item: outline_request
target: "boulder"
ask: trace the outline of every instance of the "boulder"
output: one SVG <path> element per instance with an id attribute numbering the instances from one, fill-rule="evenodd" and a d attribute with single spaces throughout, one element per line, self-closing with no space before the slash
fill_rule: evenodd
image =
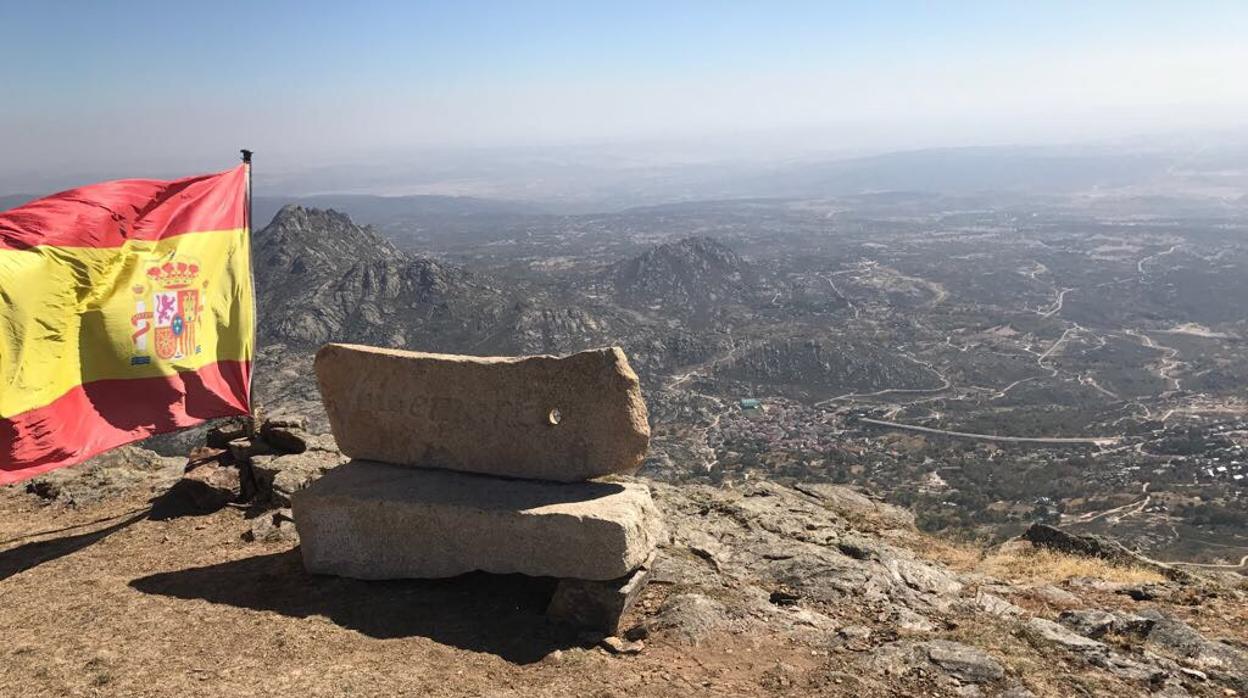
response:
<path id="1" fill-rule="evenodd" d="M 235 466 L 223 464 L 220 459 L 211 459 L 199 462 L 194 462 L 184 474 L 172 487 L 153 502 L 151 516 L 154 520 L 164 520 L 181 516 L 212 513 L 241 499 L 242 487 L 240 472 Z"/>
<path id="2" fill-rule="evenodd" d="M 432 469 L 421 469 L 356 460 L 331 470 L 292 498 L 305 568 L 310 572 L 365 579 L 423 578 L 449 577 L 473 571 L 602 580 L 618 579 L 640 567 L 651 556 L 662 534 L 660 516 L 645 485 L 592 482 L 570 484 L 494 478 Z"/>
<path id="3" fill-rule="evenodd" d="M 574 482 L 610 474 L 636 472 L 645 458 L 651 434 L 638 380 L 621 348 L 588 351 L 568 356 L 485 357 L 433 354 L 330 343 L 318 352 L 314 365 L 332 430 L 341 452 L 353 458 L 512 477 Z"/>

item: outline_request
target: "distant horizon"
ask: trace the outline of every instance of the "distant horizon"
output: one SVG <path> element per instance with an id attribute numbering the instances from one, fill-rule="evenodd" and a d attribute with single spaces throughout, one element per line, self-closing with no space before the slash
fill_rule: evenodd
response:
<path id="1" fill-rule="evenodd" d="M 255 153 L 256 195 L 294 198 L 343 195 L 402 197 L 425 195 L 490 199 L 523 203 L 548 203 L 565 197 L 561 194 L 533 196 L 495 194 L 473 190 L 473 186 L 490 187 L 490 181 L 470 182 L 457 186 L 454 172 L 492 170 L 501 179 L 514 178 L 527 169 L 587 168 L 601 172 L 609 182 L 618 177 L 653 177 L 655 172 L 705 171 L 727 166 L 768 171 L 791 166 L 843 163 L 885 157 L 951 154 L 960 152 L 1009 153 L 1103 152 L 1118 155 L 1161 150 L 1173 151 L 1182 143 L 1188 150 L 1206 150 L 1216 143 L 1227 146 L 1240 167 L 1248 168 L 1248 127 L 1215 131 L 1139 133 L 1071 141 L 916 146 L 907 148 L 805 149 L 795 145 L 778 146 L 737 140 L 730 149 L 688 142 L 638 141 L 634 143 L 601 142 L 559 146 L 459 147 L 454 146 L 364 151 L 342 159 L 303 163 L 298 158 L 270 160 L 263 151 Z M 225 169 L 238 162 L 238 149 L 231 149 L 218 158 L 200 158 L 198 162 L 152 166 L 121 162 L 84 170 L 32 168 L 25 173 L 0 174 L 0 197 L 38 197 L 100 180 L 137 178 L 176 178 Z M 429 180 L 423 184 L 410 184 L 412 176 Z M 314 185 L 310 182 L 339 182 L 339 186 Z"/>
<path id="2" fill-rule="evenodd" d="M 130 3 L 9 3 L 0 9 L 0 45 L 6 97 L 0 109 L 0 133 L 20 135 L 0 142 L 0 191 L 45 190 L 37 183 L 96 177 L 163 175 L 223 167 L 240 146 L 255 149 L 271 173 L 440 153 L 446 159 L 537 148 L 559 158 L 569 151 L 614 151 L 615 165 L 659 143 L 681 156 L 705 161 L 881 153 L 920 148 L 1075 143 L 1165 132 L 1197 133 L 1248 124 L 1248 84 L 1239 73 L 1248 62 L 1248 4 L 1223 2 L 998 3 L 979 0 L 950 7 L 904 0 L 872 4 L 793 2 L 772 5 L 708 2 L 592 6 L 547 0 L 521 6 L 484 0 L 445 6 L 399 2 L 229 2 L 181 6 L 138 0 Z"/>

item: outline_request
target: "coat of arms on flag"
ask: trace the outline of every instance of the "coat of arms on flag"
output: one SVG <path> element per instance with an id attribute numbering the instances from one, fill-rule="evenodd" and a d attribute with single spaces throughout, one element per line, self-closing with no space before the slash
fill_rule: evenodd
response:
<path id="1" fill-rule="evenodd" d="M 202 352 L 202 348 L 196 341 L 196 329 L 204 309 L 200 302 L 199 266 L 195 261 L 172 260 L 146 265 L 145 282 L 133 287 L 136 299 L 131 322 L 136 328 L 133 334 L 134 354 L 131 359 L 131 365 L 150 364 L 152 352 L 160 359 L 181 359 Z M 204 280 L 202 284 L 206 287 L 208 282 Z"/>

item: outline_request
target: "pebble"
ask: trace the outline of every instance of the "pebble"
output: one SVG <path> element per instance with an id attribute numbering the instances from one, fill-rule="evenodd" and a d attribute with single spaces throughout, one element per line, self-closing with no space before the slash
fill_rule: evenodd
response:
<path id="1" fill-rule="evenodd" d="M 634 655 L 639 653 L 644 649 L 645 645 L 641 640 L 631 641 L 625 640 L 617 636 L 609 636 L 601 639 L 600 646 L 612 654 L 623 655 Z"/>

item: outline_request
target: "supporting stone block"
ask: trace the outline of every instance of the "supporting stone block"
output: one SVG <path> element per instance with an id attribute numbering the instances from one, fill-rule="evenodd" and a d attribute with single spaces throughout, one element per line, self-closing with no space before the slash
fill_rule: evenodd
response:
<path id="1" fill-rule="evenodd" d="M 547 615 L 551 620 L 611 636 L 618 635 L 621 618 L 634 604 L 650 578 L 654 557 L 653 555 L 639 569 L 613 580 L 603 581 L 565 578 L 560 580 L 547 609 Z"/>
<path id="2" fill-rule="evenodd" d="M 617 579 L 637 569 L 651 556 L 662 534 L 660 515 L 645 484 L 596 482 L 560 483 L 500 478 L 355 460 L 336 468 L 291 497 L 306 570 L 311 572 L 366 579 L 423 578 L 449 577 L 473 571 L 601 580 Z"/>

